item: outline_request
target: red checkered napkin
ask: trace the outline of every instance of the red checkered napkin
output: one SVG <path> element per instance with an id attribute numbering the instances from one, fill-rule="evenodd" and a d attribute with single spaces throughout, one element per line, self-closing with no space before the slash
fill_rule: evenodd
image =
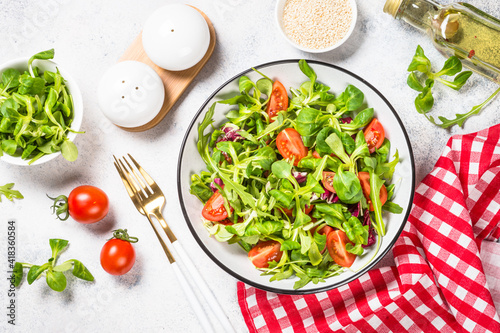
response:
<path id="1" fill-rule="evenodd" d="M 411 213 L 408 222 L 393 249 L 396 266 L 371 270 L 356 280 L 340 288 L 326 292 L 302 296 L 279 295 L 260 290 L 238 282 L 238 299 L 245 320 L 250 332 L 330 332 L 335 331 L 360 332 L 500 332 L 500 321 L 494 305 L 500 306 L 500 243 L 495 242 L 500 236 L 500 125 L 473 134 L 452 136 L 434 169 L 417 188 Z"/>

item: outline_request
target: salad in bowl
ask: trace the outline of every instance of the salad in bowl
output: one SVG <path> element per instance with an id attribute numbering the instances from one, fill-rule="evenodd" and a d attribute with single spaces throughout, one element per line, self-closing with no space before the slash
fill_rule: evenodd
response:
<path id="1" fill-rule="evenodd" d="M 250 68 L 226 81 L 207 98 L 188 127 L 180 151 L 177 172 L 179 202 L 188 227 L 199 246 L 212 261 L 234 278 L 263 290 L 283 294 L 309 294 L 337 288 L 358 278 L 379 263 L 391 249 L 402 232 L 412 205 L 415 181 L 415 169 L 410 140 L 396 111 L 382 94 L 363 78 L 343 68 L 319 61 L 290 59 L 271 62 Z"/>
<path id="2" fill-rule="evenodd" d="M 318 82 L 316 72 L 303 60 L 299 60 L 299 67 L 307 80 L 298 87 L 290 87 L 291 98 L 279 80 L 272 80 L 263 73 L 258 72 L 262 77 L 254 82 L 245 75 L 238 79 L 239 95 L 213 103 L 198 128 L 197 149 L 207 169 L 191 176 L 190 192 L 202 202 L 201 219 L 208 233 L 218 241 L 238 245 L 247 252 L 249 261 L 273 282 L 296 276 L 293 288 L 298 290 L 311 282 L 316 284 L 351 267 L 358 257 L 375 255 L 386 232 L 383 211 L 399 215 L 404 209 L 393 201 L 395 185 L 392 181 L 394 171 L 399 161 L 398 151 L 390 155 L 390 141 L 386 138 L 383 124 L 376 118 L 374 109 L 366 106 L 363 91 L 349 84 L 338 96 L 330 92 L 330 87 Z M 233 105 L 221 126 L 212 126 L 216 104 Z"/>

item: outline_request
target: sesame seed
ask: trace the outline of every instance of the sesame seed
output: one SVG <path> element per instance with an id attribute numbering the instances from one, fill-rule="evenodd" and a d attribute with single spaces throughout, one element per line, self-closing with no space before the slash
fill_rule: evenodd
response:
<path id="1" fill-rule="evenodd" d="M 283 16 L 283 21 L 285 33 L 298 45 L 312 49 L 323 49 L 334 45 L 341 41 L 346 35 L 350 28 L 353 20 L 353 14 L 352 7 L 349 0 L 287 0 L 285 4 Z"/>

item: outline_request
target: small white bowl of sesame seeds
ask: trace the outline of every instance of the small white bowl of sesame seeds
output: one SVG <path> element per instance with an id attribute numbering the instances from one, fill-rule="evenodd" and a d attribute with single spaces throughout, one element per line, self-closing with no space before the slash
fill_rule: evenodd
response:
<path id="1" fill-rule="evenodd" d="M 276 17 L 278 26 L 284 37 L 289 42 L 295 47 L 303 51 L 313 53 L 318 53 L 327 52 L 337 48 L 345 42 L 352 33 L 356 24 L 357 16 L 357 8 L 355 0 L 278 0 L 276 7 Z"/>

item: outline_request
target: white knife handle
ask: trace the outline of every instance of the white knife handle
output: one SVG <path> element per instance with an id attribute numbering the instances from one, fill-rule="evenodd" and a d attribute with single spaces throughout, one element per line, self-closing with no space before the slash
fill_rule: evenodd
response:
<path id="1" fill-rule="evenodd" d="M 220 305 L 215 297 L 187 254 L 178 240 L 172 243 L 175 250 L 179 256 L 178 261 L 183 263 L 189 272 L 195 283 L 197 285 L 206 301 L 209 305 L 216 317 L 223 327 L 226 332 L 231 333 L 235 332 L 235 331 Z"/>
<path id="2" fill-rule="evenodd" d="M 182 288 L 187 298 L 199 321 L 205 332 L 214 332 L 214 330 L 198 299 L 195 295 L 192 289 L 191 289 L 182 272 L 178 266 L 177 262 L 171 263 L 171 265 Z"/>

